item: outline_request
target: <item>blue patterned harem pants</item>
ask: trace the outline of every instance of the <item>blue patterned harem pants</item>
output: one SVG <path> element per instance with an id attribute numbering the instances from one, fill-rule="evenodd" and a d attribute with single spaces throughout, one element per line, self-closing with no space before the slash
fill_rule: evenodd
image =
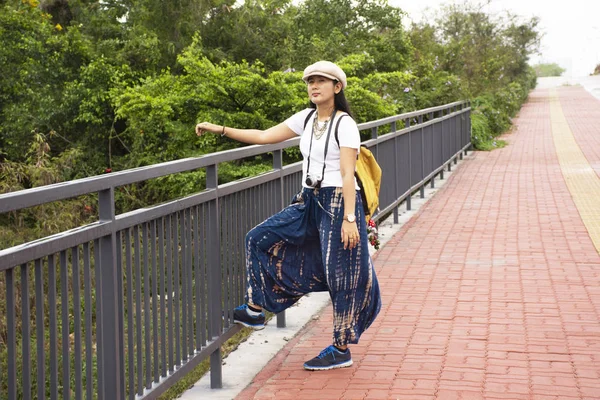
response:
<path id="1" fill-rule="evenodd" d="M 334 318 L 333 341 L 335 345 L 341 346 L 351 343 L 357 343 L 361 335 L 373 322 L 381 307 L 379 286 L 368 250 L 368 242 L 366 226 L 360 193 L 356 195 L 356 213 L 360 242 L 353 250 L 344 249 L 341 240 L 341 229 L 344 213 L 342 188 L 327 187 L 316 190 L 306 188 L 295 197 L 294 203 L 252 229 L 246 236 L 247 290 L 246 301 L 278 314 L 295 303 L 304 295 L 311 292 L 329 291 L 333 306 Z"/>

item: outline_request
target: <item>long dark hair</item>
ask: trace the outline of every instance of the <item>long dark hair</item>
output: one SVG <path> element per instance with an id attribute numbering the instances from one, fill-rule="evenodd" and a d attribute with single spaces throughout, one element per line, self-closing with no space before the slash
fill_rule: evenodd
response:
<path id="1" fill-rule="evenodd" d="M 354 119 L 350 109 L 350 106 L 345 96 L 343 88 L 340 92 L 334 95 L 334 105 L 335 109 L 347 113 L 350 117 Z M 316 109 L 316 105 L 311 101 L 309 99 L 309 107 Z M 333 83 L 334 85 L 340 81 L 334 80 Z"/>

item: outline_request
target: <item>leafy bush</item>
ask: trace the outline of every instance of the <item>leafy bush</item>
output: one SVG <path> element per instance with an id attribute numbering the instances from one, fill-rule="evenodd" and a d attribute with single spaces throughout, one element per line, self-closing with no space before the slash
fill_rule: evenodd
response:
<path id="1" fill-rule="evenodd" d="M 566 70 L 555 63 L 542 63 L 536 65 L 533 67 L 538 77 L 557 77 L 562 75 Z"/>
<path id="2" fill-rule="evenodd" d="M 481 150 L 489 150 L 503 146 L 504 142 L 496 139 L 495 138 L 509 129 L 512 123 L 511 118 L 513 118 L 526 100 L 529 92 L 535 85 L 536 79 L 535 75 L 530 69 L 528 73 L 520 82 L 512 82 L 497 91 L 489 92 L 472 100 L 472 137 L 474 148 Z"/>

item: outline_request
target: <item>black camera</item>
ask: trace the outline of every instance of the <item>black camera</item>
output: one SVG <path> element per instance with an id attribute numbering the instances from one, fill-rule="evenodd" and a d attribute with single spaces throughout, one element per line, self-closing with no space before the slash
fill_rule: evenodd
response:
<path id="1" fill-rule="evenodd" d="M 306 178 L 305 183 L 308 187 L 313 188 L 319 188 L 321 183 L 321 179 L 317 177 L 310 174 L 308 174 Z"/>

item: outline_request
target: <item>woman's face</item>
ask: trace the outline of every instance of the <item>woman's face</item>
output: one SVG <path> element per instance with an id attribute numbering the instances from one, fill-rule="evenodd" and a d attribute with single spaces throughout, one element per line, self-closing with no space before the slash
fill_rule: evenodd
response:
<path id="1" fill-rule="evenodd" d="M 341 89 L 341 84 L 339 83 L 334 84 L 333 80 L 319 75 L 315 75 L 308 78 L 307 83 L 307 89 L 310 101 L 311 101 L 316 105 L 326 105 L 334 103 L 334 97 Z"/>

